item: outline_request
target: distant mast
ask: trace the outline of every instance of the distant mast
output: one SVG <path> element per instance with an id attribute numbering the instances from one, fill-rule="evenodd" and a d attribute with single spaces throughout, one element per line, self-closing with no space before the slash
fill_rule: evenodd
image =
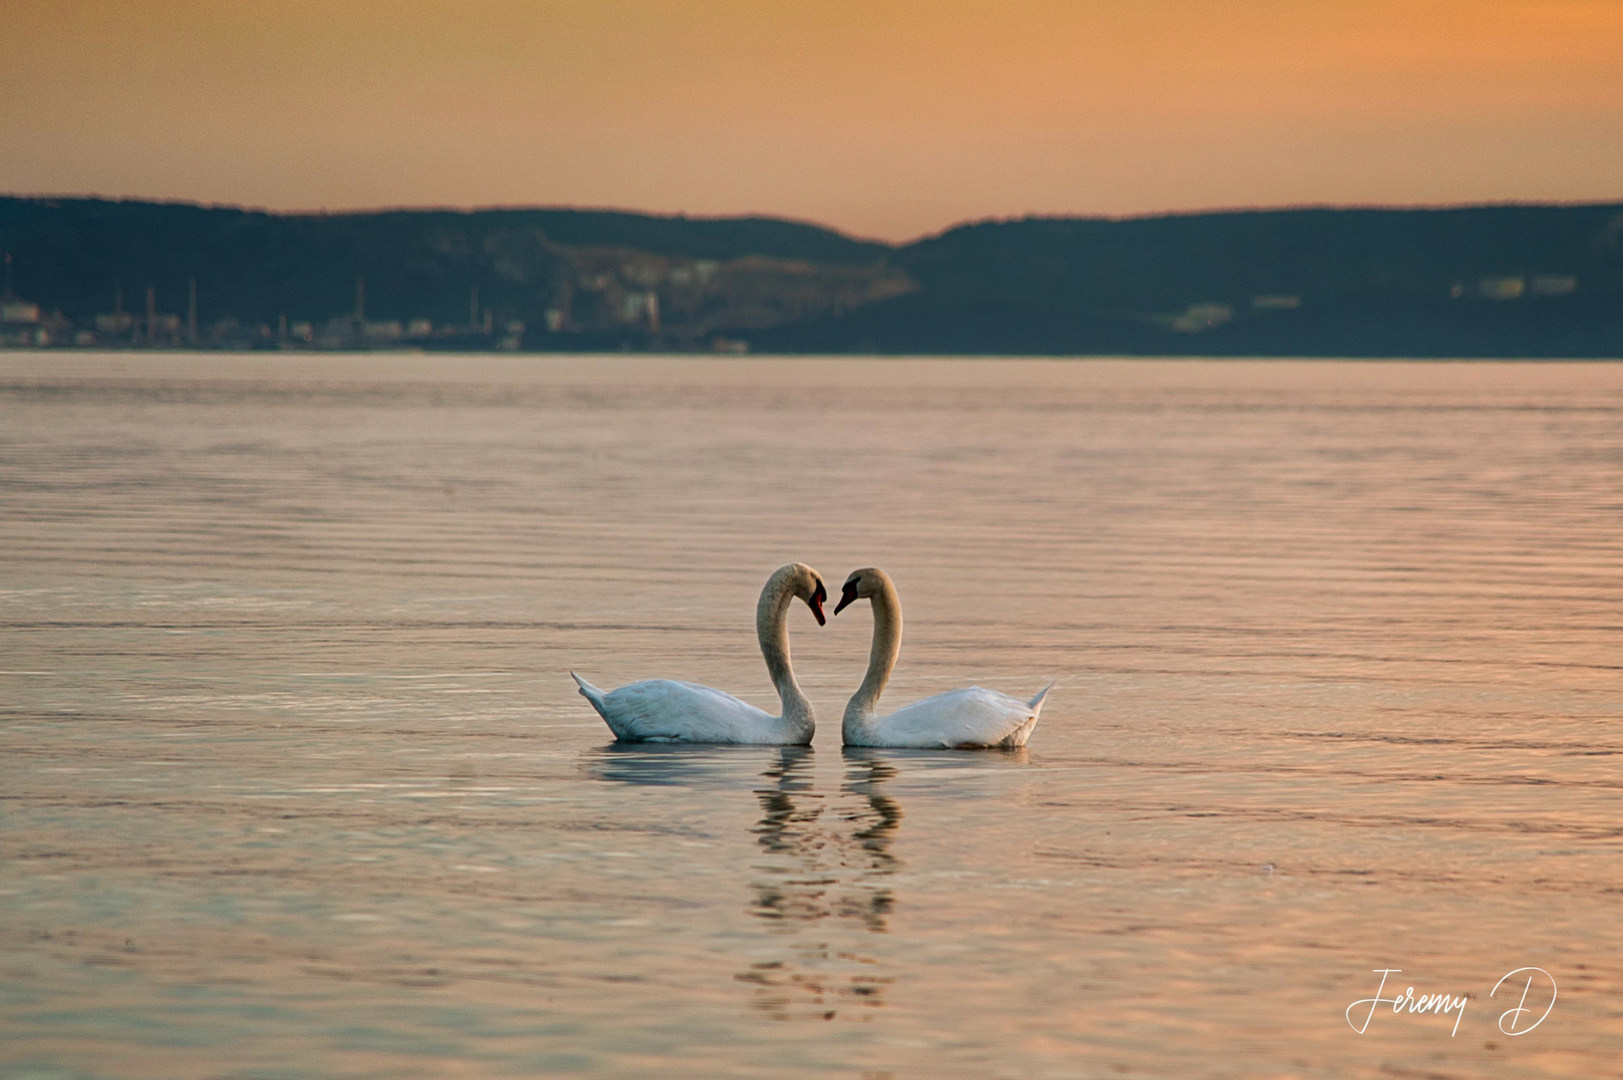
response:
<path id="1" fill-rule="evenodd" d="M 198 343 L 197 306 L 197 283 L 194 275 L 189 280 L 187 331 L 189 344 L 195 347 Z"/>

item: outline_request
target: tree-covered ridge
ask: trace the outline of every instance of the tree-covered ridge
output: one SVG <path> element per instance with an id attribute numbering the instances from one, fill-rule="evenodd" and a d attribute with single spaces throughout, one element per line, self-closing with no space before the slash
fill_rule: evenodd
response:
<path id="1" fill-rule="evenodd" d="M 196 281 L 197 344 L 373 346 L 408 339 L 429 347 L 616 348 L 751 348 L 768 351 L 1353 355 L 1623 356 L 1623 205 L 1495 206 L 1427 210 L 1313 209 L 1211 213 L 1125 219 L 1041 218 L 969 224 L 902 246 L 858 240 L 814 225 L 761 217 L 714 219 L 570 209 L 419 210 L 301 215 L 134 201 L 0 198 L 0 248 L 13 254 L 16 293 L 61 316 L 54 340 L 75 332 L 83 343 L 140 343 L 149 287 L 156 313 L 144 343 L 191 343 L 183 322 Z M 117 342 L 97 339 L 95 316 L 113 311 L 116 299 L 134 317 Z"/>

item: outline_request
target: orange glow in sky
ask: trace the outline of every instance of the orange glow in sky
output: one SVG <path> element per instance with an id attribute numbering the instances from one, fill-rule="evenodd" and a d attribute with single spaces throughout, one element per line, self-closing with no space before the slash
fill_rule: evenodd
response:
<path id="1" fill-rule="evenodd" d="M 0 79 L 0 191 L 146 197 L 303 209 L 416 205 L 573 204 L 701 214 L 766 213 L 811 219 L 869 236 L 904 239 L 971 218 L 1033 214 L 1109 214 L 1310 203 L 1398 204 L 1623 198 L 1623 0 L 733 0 L 283 0 L 8 1 Z"/>

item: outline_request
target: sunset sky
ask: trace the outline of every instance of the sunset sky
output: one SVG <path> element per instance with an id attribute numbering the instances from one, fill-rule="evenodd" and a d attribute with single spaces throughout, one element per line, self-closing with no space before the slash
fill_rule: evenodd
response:
<path id="1" fill-rule="evenodd" d="M 587 0 L 294 0 L 62 2 L 6 0 L 0 84 L 0 192 L 153 197 L 304 210 L 416 205 L 570 204 L 698 214 L 766 213 L 815 220 L 859 234 L 901 240 L 972 218 L 1041 214 L 1113 214 L 1308 203 L 1425 204 L 1486 201 L 1623 199 L 1623 0 L 1003 0 L 976 4 L 951 0 Z"/>

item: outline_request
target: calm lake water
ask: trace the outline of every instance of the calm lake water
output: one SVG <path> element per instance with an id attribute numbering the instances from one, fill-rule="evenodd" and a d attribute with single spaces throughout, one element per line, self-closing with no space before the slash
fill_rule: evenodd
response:
<path id="1" fill-rule="evenodd" d="M 1601 1077 L 1623 1070 L 1623 365 L 270 356 L 0 354 L 0 1076 L 7 1080 L 494 1077 Z M 842 752 L 838 718 L 865 665 L 871 621 L 864 603 L 819 628 L 799 604 L 790 618 L 796 668 L 822 723 L 813 748 L 620 748 L 568 679 L 571 666 L 606 688 L 654 675 L 697 680 L 776 708 L 752 631 L 754 599 L 771 569 L 798 558 L 837 588 L 851 568 L 879 564 L 897 580 L 908 623 L 889 706 L 974 682 L 1026 697 L 1058 678 L 1028 749 L 1016 752 Z M 1361 1035 L 1352 1025 L 1387 967 L 1385 992 L 1464 996 L 1460 1018 L 1377 1010 Z"/>

